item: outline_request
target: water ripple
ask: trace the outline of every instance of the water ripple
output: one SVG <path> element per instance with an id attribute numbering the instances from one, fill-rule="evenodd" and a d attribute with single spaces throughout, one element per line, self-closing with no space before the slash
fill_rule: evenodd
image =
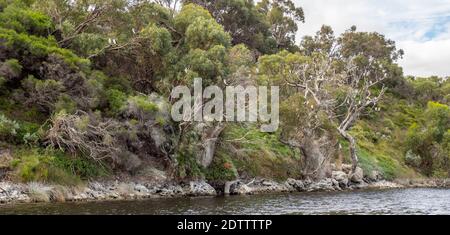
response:
<path id="1" fill-rule="evenodd" d="M 450 214 L 450 189 L 396 189 L 395 190 L 367 191 L 331 193 L 307 193 L 229 197 L 205 198 L 160 199 L 141 201 L 128 201 L 106 202 L 46 204 L 10 205 L 0 206 L 0 214 L 237 214 L 267 215 L 288 214 L 408 214 Z"/>

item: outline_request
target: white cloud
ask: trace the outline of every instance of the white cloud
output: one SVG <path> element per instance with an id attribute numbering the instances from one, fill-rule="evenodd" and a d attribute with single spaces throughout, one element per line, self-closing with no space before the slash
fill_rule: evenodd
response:
<path id="1" fill-rule="evenodd" d="M 399 48 L 404 49 L 406 53 L 404 59 L 398 62 L 404 67 L 405 75 L 426 76 L 433 75 L 446 76 L 450 75 L 450 0 L 383 0 L 379 1 L 371 0 L 293 0 L 305 10 L 306 23 L 300 26 L 298 38 L 315 33 L 324 24 L 332 26 L 336 34 L 340 34 L 353 25 L 357 26 L 359 31 L 377 31 L 396 41 Z"/>
<path id="2" fill-rule="evenodd" d="M 442 76 L 446 76 L 450 75 L 450 38 L 445 40 L 432 40 L 424 42 L 412 41 L 402 41 L 398 43 L 398 48 L 403 48 L 406 52 L 405 58 L 400 61 L 400 65 L 404 68 L 406 74 L 410 74 L 420 76 L 430 76 L 435 75 Z"/>

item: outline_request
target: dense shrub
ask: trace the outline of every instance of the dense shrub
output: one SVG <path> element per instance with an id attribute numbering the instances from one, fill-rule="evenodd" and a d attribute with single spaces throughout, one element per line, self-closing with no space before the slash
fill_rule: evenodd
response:
<path id="1" fill-rule="evenodd" d="M 45 36 L 49 34 L 53 29 L 53 24 L 50 18 L 42 13 L 25 8 L 21 4 L 17 4 L 18 1 L 14 1 L 17 3 L 10 4 L 5 7 L 0 14 L 0 27 L 14 30 L 19 33 L 27 33 L 32 35 L 41 36 Z"/>
<path id="2" fill-rule="evenodd" d="M 123 109 L 126 103 L 127 99 L 127 95 L 119 90 L 115 89 L 111 89 L 106 92 L 106 94 L 109 106 L 110 112 L 114 114 L 117 114 L 124 110 Z"/>
<path id="3" fill-rule="evenodd" d="M 428 176 L 435 175 L 442 176 L 442 172 L 450 172 L 450 152 L 448 152 L 448 134 L 450 127 L 450 108 L 446 105 L 434 102 L 429 102 L 425 112 L 423 122 L 414 124 L 409 129 L 407 139 L 407 146 L 412 153 L 418 155 L 421 159 L 419 168 Z"/>
<path id="4" fill-rule="evenodd" d="M 13 82 L 14 79 L 19 77 L 21 75 L 22 67 L 17 59 L 9 59 L 4 62 L 0 62 L 0 77 L 2 77 L 3 83 L 9 82 Z"/>
<path id="5" fill-rule="evenodd" d="M 64 87 L 62 83 L 58 81 L 52 80 L 39 80 L 33 77 L 34 76 L 30 76 L 21 83 L 26 93 L 26 99 L 25 104 L 38 107 L 44 112 L 51 113 L 55 110 L 55 106 L 57 103 L 62 92 L 64 92 Z"/>
<path id="6" fill-rule="evenodd" d="M 159 109 L 158 106 L 149 100 L 149 97 L 140 95 L 138 96 L 133 96 L 128 98 L 127 103 L 126 112 L 129 117 L 135 118 L 141 121 L 146 121 L 151 120 Z"/>
<path id="7" fill-rule="evenodd" d="M 20 128 L 19 124 L 15 121 L 9 119 L 2 114 L 0 114 L 0 141 L 4 141 L 9 142 L 13 141 L 16 137 L 18 133 L 19 128 Z"/>

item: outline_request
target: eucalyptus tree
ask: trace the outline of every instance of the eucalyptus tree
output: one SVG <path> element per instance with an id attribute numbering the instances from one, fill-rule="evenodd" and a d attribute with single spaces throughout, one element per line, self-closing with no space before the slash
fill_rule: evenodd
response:
<path id="1" fill-rule="evenodd" d="M 266 15 L 266 18 L 269 23 L 272 35 L 276 41 L 278 49 L 284 49 L 292 51 L 299 50 L 295 44 L 295 37 L 297 32 L 299 28 L 299 24 L 304 22 L 305 20 L 304 12 L 302 8 L 295 5 L 293 1 L 289 0 L 263 0 L 257 3 L 257 10 Z"/>
<path id="2" fill-rule="evenodd" d="M 282 52 L 275 55 L 263 56 L 259 61 L 259 73 L 262 81 L 282 86 L 283 94 L 288 103 L 281 114 L 285 124 L 292 123 L 286 129 L 290 143 L 302 149 L 306 159 L 305 174 L 312 177 L 321 178 L 325 176 L 328 167 L 326 165 L 333 153 L 330 149 L 321 148 L 321 146 L 337 146 L 336 135 L 340 136 L 349 142 L 350 155 L 354 171 L 358 165 L 357 148 L 357 141 L 349 132 L 357 120 L 371 109 L 378 111 L 377 105 L 387 90 L 386 81 L 390 78 L 395 77 L 399 67 L 393 62 L 401 52 L 397 51 L 391 41 L 386 40 L 379 34 L 348 31 L 338 38 L 333 37 L 331 28 L 323 27 L 314 37 L 308 37 L 301 43 L 303 53 L 296 53 Z M 352 38 L 365 47 L 351 47 L 355 43 Z M 296 129 L 295 123 L 300 124 Z M 288 121 L 294 117 L 295 121 Z"/>

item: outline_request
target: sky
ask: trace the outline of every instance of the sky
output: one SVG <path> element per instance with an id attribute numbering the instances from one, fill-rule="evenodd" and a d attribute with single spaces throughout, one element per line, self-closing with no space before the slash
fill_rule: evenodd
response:
<path id="1" fill-rule="evenodd" d="M 450 76 L 450 0 L 293 0 L 297 5 L 302 7 L 305 12 L 306 23 L 299 26 L 298 39 L 306 35 L 313 35 L 323 24 L 330 25 L 336 34 L 340 34 L 353 25 L 357 26 L 358 31 L 376 31 L 395 41 L 398 49 L 402 49 L 406 52 L 404 58 L 399 61 L 404 70 L 405 75 L 422 76 Z"/>

